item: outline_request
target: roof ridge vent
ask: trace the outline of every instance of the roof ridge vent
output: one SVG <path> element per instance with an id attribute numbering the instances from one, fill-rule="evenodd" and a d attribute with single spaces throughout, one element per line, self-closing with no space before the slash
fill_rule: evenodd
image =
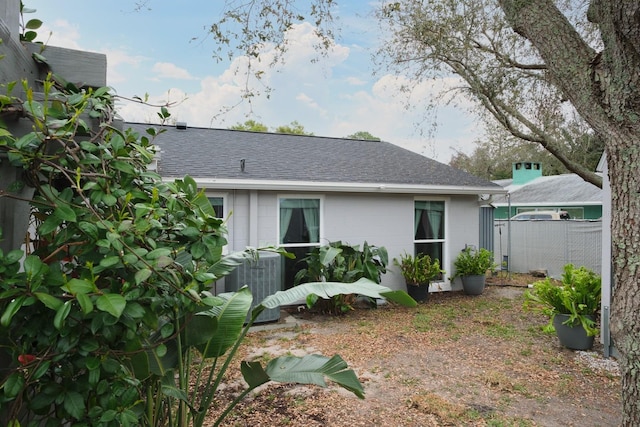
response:
<path id="1" fill-rule="evenodd" d="M 187 122 L 176 122 L 176 129 L 181 130 L 186 130 L 187 128 Z"/>

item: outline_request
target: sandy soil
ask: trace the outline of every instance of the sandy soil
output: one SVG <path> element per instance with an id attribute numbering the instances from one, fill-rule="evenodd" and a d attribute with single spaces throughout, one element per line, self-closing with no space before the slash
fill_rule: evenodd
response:
<path id="1" fill-rule="evenodd" d="M 376 309 L 358 309 L 338 318 L 319 315 L 296 309 L 283 311 L 283 317 L 294 323 L 266 325 L 267 330 L 256 330 L 251 333 L 240 357 L 244 360 L 266 360 L 282 354 L 304 355 L 309 353 L 340 354 L 356 372 L 365 388 L 366 397 L 363 401 L 334 385 L 324 388 L 271 383 L 243 402 L 222 425 L 231 426 L 550 426 L 618 426 L 621 418 L 620 381 L 615 360 L 602 358 L 599 342 L 591 352 L 576 352 L 560 347 L 556 337 L 541 332 L 546 319 L 522 309 L 523 293 L 532 278 L 514 278 L 495 278 L 482 296 L 473 297 L 458 293 L 431 294 L 430 299 L 415 309 L 387 306 Z M 221 406 L 239 391 L 238 372 L 233 371 L 217 402 Z M 213 409 L 211 419 L 220 411 Z"/>

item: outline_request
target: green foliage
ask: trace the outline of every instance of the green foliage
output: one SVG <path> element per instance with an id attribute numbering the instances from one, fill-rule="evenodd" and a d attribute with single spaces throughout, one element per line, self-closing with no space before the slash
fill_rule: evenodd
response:
<path id="1" fill-rule="evenodd" d="M 252 311 L 252 321 L 244 325 L 253 298 L 248 290 L 215 296 L 210 293 L 211 285 L 247 259 L 256 259 L 256 249 L 223 255 L 227 230 L 191 176 L 167 184 L 146 167 L 154 158 L 153 138 L 160 132 L 151 127 L 143 134 L 119 129 L 114 121 L 114 99 L 109 88 L 80 88 L 51 74 L 43 83 L 44 92 L 38 99 L 25 81 L 25 100 L 12 99 L 12 105 L 21 105 L 24 117 L 11 120 L 30 120 L 29 132 L 18 136 L 4 129 L 0 145 L 12 166 L 23 171 L 21 185 L 34 187 L 31 236 L 26 249 L 0 253 L 0 422 L 4 425 L 134 426 L 176 426 L 201 425 L 227 369 L 251 324 L 265 307 L 294 302 L 301 290 L 330 298 L 340 292 L 351 291 L 407 302 L 408 297 L 374 284 L 315 284 L 271 297 Z M 264 369 L 250 363 L 242 368 L 250 390 L 271 377 L 320 385 L 323 374 L 362 398 L 361 385 L 339 357 L 314 356 L 297 360 L 288 358 Z M 171 117 L 165 107 L 158 113 L 161 120 Z"/>
<path id="2" fill-rule="evenodd" d="M 35 30 L 39 29 L 43 24 L 41 20 L 37 19 L 31 19 L 25 22 L 24 14 L 30 13 L 34 13 L 36 10 L 25 7 L 22 1 L 20 3 L 20 40 L 28 42 L 34 42 L 38 34 Z"/>
<path id="3" fill-rule="evenodd" d="M 399 267 L 402 274 L 405 279 L 407 285 L 412 285 L 417 286 L 423 284 L 427 284 L 433 279 L 446 272 L 440 268 L 441 267 L 438 259 L 432 261 L 428 254 L 420 253 L 415 256 L 415 257 L 405 252 L 399 259 L 395 258 L 393 261 L 395 265 Z"/>
<path id="4" fill-rule="evenodd" d="M 313 136 L 313 133 L 309 132 L 305 130 L 303 125 L 302 125 L 296 121 L 292 121 L 290 125 L 286 125 L 278 126 L 275 130 L 276 133 L 290 134 L 299 135 L 306 135 Z"/>
<path id="5" fill-rule="evenodd" d="M 254 120 L 247 120 L 243 123 L 238 123 L 235 125 L 230 127 L 231 130 L 254 131 L 252 132 L 268 132 L 268 127 L 262 123 L 258 122 Z"/>
<path id="6" fill-rule="evenodd" d="M 463 276 L 478 275 L 482 275 L 486 274 L 487 270 L 495 268 L 496 265 L 493 258 L 493 253 L 485 248 L 477 249 L 468 246 L 459 254 L 454 262 L 455 273 L 452 279 Z"/>
<path id="7" fill-rule="evenodd" d="M 592 271 L 583 266 L 576 269 L 572 263 L 564 266 L 564 272 L 561 279 L 562 283 L 559 287 L 549 278 L 535 283 L 532 290 L 525 291 L 525 306 L 533 310 L 538 311 L 550 317 L 550 321 L 544 330 L 554 332 L 553 321 L 556 314 L 566 314 L 570 317 L 564 324 L 573 325 L 581 324 L 589 336 L 596 335 L 598 331 L 594 320 L 586 316 L 594 316 L 598 313 L 601 302 L 601 278 Z"/>
<path id="8" fill-rule="evenodd" d="M 374 141 L 378 141 L 382 140 L 378 137 L 377 137 L 366 131 L 359 131 L 345 137 L 349 139 L 366 140 Z"/>
<path id="9" fill-rule="evenodd" d="M 376 247 L 364 242 L 362 250 L 358 244 L 352 246 L 340 241 L 336 241 L 320 247 L 313 248 L 301 262 L 307 266 L 302 269 L 295 276 L 295 285 L 306 282 L 329 281 L 352 283 L 362 278 L 368 279 L 376 283 L 380 283 L 382 274 L 386 273 L 386 267 L 388 263 L 388 255 L 385 247 Z M 356 295 L 338 295 L 330 301 L 320 301 L 315 297 L 311 296 L 307 301 L 309 306 L 319 305 L 320 311 L 336 314 L 341 314 L 352 310 Z"/>

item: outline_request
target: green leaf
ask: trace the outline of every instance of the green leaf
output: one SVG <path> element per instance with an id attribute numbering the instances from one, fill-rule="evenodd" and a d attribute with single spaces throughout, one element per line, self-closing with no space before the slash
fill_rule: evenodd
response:
<path id="1" fill-rule="evenodd" d="M 259 362 L 249 362 L 243 361 L 241 364 L 241 372 L 245 380 L 251 389 L 255 388 L 270 381 L 271 379 L 262 366 Z"/>
<path id="2" fill-rule="evenodd" d="M 393 291 L 389 288 L 379 285 L 368 279 L 363 278 L 353 283 L 323 282 L 312 282 L 299 285 L 284 291 L 279 291 L 274 294 L 267 297 L 262 301 L 261 305 L 268 309 L 278 307 L 282 305 L 289 305 L 301 300 L 306 300 L 307 295 L 314 294 L 323 298 L 328 299 L 336 295 L 343 294 L 357 294 L 374 298 L 386 298 L 392 301 L 408 307 L 414 307 L 418 304 L 403 291 Z"/>
<path id="3" fill-rule="evenodd" d="M 171 253 L 171 249 L 167 248 L 159 248 L 149 252 L 146 256 L 146 258 L 151 260 L 156 259 L 162 257 L 168 257 Z"/>
<path id="4" fill-rule="evenodd" d="M 237 292 L 231 293 L 225 293 L 218 295 L 222 300 L 223 304 L 211 308 L 205 312 L 199 313 L 200 316 L 205 316 L 208 314 L 217 317 L 218 324 L 215 333 L 207 343 L 197 347 L 205 358 L 218 357 L 222 355 L 232 346 L 233 346 L 240 335 L 253 299 L 251 292 L 247 287 L 244 287 Z M 200 328 L 196 328 L 189 333 L 208 333 Z M 194 316 L 194 318 L 198 318 L 199 316 Z"/>
<path id="5" fill-rule="evenodd" d="M 40 276 L 46 272 L 47 268 L 46 264 L 43 263 L 38 256 L 33 255 L 29 255 L 25 258 L 24 267 L 25 271 L 32 280 L 37 277 Z"/>
<path id="6" fill-rule="evenodd" d="M 126 301 L 124 297 L 118 294 L 104 294 L 97 298 L 96 305 L 99 310 L 106 312 L 117 318 L 120 317 L 126 305 Z"/>
<path id="7" fill-rule="evenodd" d="M 76 214 L 74 210 L 70 206 L 63 204 L 59 204 L 53 212 L 53 215 L 60 219 L 62 221 L 72 222 L 76 222 Z"/>
<path id="8" fill-rule="evenodd" d="M 167 352 L 167 346 L 163 344 L 159 344 L 155 349 L 155 352 L 158 357 L 161 358 L 165 356 Z"/>
<path id="9" fill-rule="evenodd" d="M 37 19 L 31 19 L 26 23 L 25 28 L 32 30 L 38 29 L 42 26 L 43 22 L 41 20 Z"/>
<path id="10" fill-rule="evenodd" d="M 87 280 L 74 278 L 68 281 L 62 288 L 67 292 L 73 295 L 82 294 L 87 294 L 92 292 L 95 290 L 95 286 Z"/>
<path id="11" fill-rule="evenodd" d="M 103 203 L 107 206 L 114 206 L 117 202 L 117 198 L 114 196 L 110 194 L 103 194 L 101 198 Z"/>
<path id="12" fill-rule="evenodd" d="M 347 368 L 346 362 L 337 354 L 330 359 L 324 356 L 312 354 L 301 358 L 292 356 L 279 357 L 269 362 L 265 371 L 271 380 L 279 382 L 306 384 L 313 384 L 326 387 L 325 376 L 342 387 L 350 391 L 360 398 L 364 399 L 364 390 L 353 370 Z"/>
<path id="13" fill-rule="evenodd" d="M 138 270 L 135 274 L 135 281 L 136 285 L 139 285 L 146 280 L 152 275 L 152 271 L 150 269 L 146 268 L 144 269 Z"/>
<path id="14" fill-rule="evenodd" d="M 186 237 L 196 237 L 200 236 L 201 233 L 199 229 L 195 227 L 185 227 L 181 232 L 182 235 Z"/>
<path id="15" fill-rule="evenodd" d="M 13 263 L 17 262 L 23 257 L 24 253 L 22 250 L 17 249 L 9 252 L 5 257 L 5 263 Z"/>
<path id="16" fill-rule="evenodd" d="M 98 228 L 93 224 L 89 222 L 83 221 L 82 221 L 78 223 L 78 228 L 86 234 L 93 239 L 97 239 L 98 237 Z"/>
<path id="17" fill-rule="evenodd" d="M 77 293 L 76 298 L 84 314 L 87 314 L 93 311 L 93 304 L 91 299 L 88 295 L 84 294 L 78 294 Z"/>
<path id="18" fill-rule="evenodd" d="M 120 258 L 121 257 L 113 255 L 115 256 L 104 257 L 106 258 L 101 259 L 99 264 L 101 267 L 108 268 L 113 266 L 119 263 L 120 262 Z"/>
<path id="19" fill-rule="evenodd" d="M 71 301 L 67 301 L 58 308 L 54 317 L 53 324 L 56 329 L 60 330 L 64 324 L 64 322 L 68 316 L 70 312 L 71 308 Z"/>
<path id="20" fill-rule="evenodd" d="M 19 297 L 10 301 L 0 319 L 0 325 L 6 327 L 10 325 L 12 319 L 22 306 L 23 303 L 27 298 L 26 294 Z"/>
<path id="21" fill-rule="evenodd" d="M 81 394 L 73 391 L 70 391 L 65 394 L 64 399 L 63 405 L 65 410 L 73 417 L 77 419 L 81 419 L 84 415 L 85 405 L 84 400 Z"/>
<path id="22" fill-rule="evenodd" d="M 63 303 L 61 300 L 47 293 L 36 292 L 34 294 L 38 300 L 44 304 L 48 308 L 57 311 Z"/>
<path id="23" fill-rule="evenodd" d="M 22 390 L 25 384 L 25 380 L 21 371 L 16 371 L 8 377 L 5 381 L 3 386 L 5 397 L 12 399 L 18 396 Z"/>
<path id="24" fill-rule="evenodd" d="M 40 378 L 47 373 L 48 370 L 51 364 L 51 360 L 45 360 L 47 361 L 42 361 L 36 368 L 33 374 L 33 379 L 36 380 Z"/>
<path id="25" fill-rule="evenodd" d="M 60 218 L 54 215 L 50 215 L 42 223 L 38 228 L 38 232 L 42 235 L 46 235 L 51 233 L 55 231 L 62 222 Z"/>
<path id="26" fill-rule="evenodd" d="M 181 401 L 188 402 L 188 397 L 184 390 L 178 388 L 174 386 L 168 385 L 162 385 L 161 388 L 162 394 L 169 397 L 181 400 Z"/>
<path id="27" fill-rule="evenodd" d="M 129 163 L 124 161 L 114 161 L 110 164 L 113 168 L 130 175 L 134 175 L 135 174 L 135 170 L 133 166 Z"/>

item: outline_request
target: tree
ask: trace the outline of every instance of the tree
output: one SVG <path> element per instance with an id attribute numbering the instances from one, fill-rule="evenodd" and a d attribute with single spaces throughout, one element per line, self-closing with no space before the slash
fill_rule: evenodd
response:
<path id="1" fill-rule="evenodd" d="M 268 132 L 268 127 L 261 123 L 251 119 L 246 121 L 243 123 L 238 123 L 230 127 L 229 129 L 234 130 L 250 131 L 257 132 Z"/>
<path id="2" fill-rule="evenodd" d="M 543 175 L 555 175 L 569 172 L 567 168 L 555 157 L 536 143 L 525 143 L 507 132 L 502 127 L 493 125 L 487 129 L 487 134 L 476 141 L 474 151 L 469 155 L 462 152 L 456 152 L 448 163 L 452 166 L 489 180 L 512 178 L 512 163 L 522 161 L 541 162 Z M 570 157 L 590 170 L 595 170 L 603 150 L 603 143 L 591 134 L 586 134 L 582 137 L 567 141 L 565 145 Z"/>
<path id="3" fill-rule="evenodd" d="M 269 132 L 269 128 L 264 124 L 251 119 L 241 123 L 237 123 L 228 129 L 235 130 L 258 132 Z M 273 132 L 277 133 L 301 135 L 307 135 L 312 136 L 314 133 L 306 132 L 303 125 L 296 121 L 292 121 L 290 125 L 282 125 L 275 128 Z"/>
<path id="4" fill-rule="evenodd" d="M 275 133 L 291 134 L 296 135 L 304 135 L 313 136 L 314 134 L 310 132 L 305 131 L 304 126 L 297 121 L 293 121 L 288 125 L 282 125 L 275 128 Z"/>
<path id="5" fill-rule="evenodd" d="M 571 158 L 560 142 L 572 128 L 588 125 L 594 137 L 602 141 L 606 150 L 612 197 L 613 285 L 611 315 L 611 333 L 621 356 L 623 392 L 624 425 L 640 425 L 640 289 L 640 234 L 637 220 L 640 216 L 640 176 L 637 172 L 640 155 L 640 4 L 635 0 L 554 1 L 550 0 L 445 0 L 433 1 L 404 0 L 383 3 L 377 15 L 392 35 L 379 53 L 392 65 L 421 79 L 455 77 L 458 81 L 456 92 L 474 101 L 473 111 L 485 118 L 491 117 L 515 137 L 538 144 L 555 156 L 569 170 L 597 185 L 601 185 L 600 177 Z M 243 37 L 232 38 L 220 22 L 212 26 L 213 35 L 232 48 L 243 48 L 253 58 L 259 55 L 259 46 L 266 41 L 281 42 L 284 31 L 303 16 L 284 0 L 253 0 L 243 8 L 232 2 L 227 4 L 226 21 L 244 22 Z M 314 0 L 308 9 L 321 32 L 331 18 L 330 11 L 322 13 L 336 3 L 332 0 Z M 240 39 L 241 44 L 231 45 L 232 41 Z"/>
<path id="6" fill-rule="evenodd" d="M 346 138 L 351 139 L 365 140 L 376 141 L 380 141 L 381 139 L 380 138 L 373 135 L 367 131 L 359 131 L 347 136 Z"/>

